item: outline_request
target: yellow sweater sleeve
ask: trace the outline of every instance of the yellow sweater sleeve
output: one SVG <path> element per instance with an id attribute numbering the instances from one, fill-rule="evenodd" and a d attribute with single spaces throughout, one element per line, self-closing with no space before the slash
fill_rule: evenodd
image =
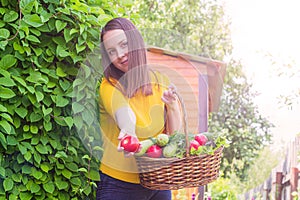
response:
<path id="1" fill-rule="evenodd" d="M 108 82 L 106 79 L 103 79 L 102 83 L 100 86 L 100 98 L 102 102 L 102 105 L 108 114 L 112 116 L 115 120 L 115 113 L 119 108 L 129 106 L 128 101 L 128 99 L 122 94 L 120 90 L 119 90 Z"/>

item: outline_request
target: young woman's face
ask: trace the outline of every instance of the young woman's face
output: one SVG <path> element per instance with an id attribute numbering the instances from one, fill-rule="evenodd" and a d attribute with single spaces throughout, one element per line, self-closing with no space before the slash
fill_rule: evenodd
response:
<path id="1" fill-rule="evenodd" d="M 115 29 L 117 30 L 112 30 L 105 33 L 103 37 L 103 41 L 105 49 L 111 61 L 115 67 L 124 72 L 128 72 L 128 45 L 127 38 L 123 30 L 119 29 Z"/>

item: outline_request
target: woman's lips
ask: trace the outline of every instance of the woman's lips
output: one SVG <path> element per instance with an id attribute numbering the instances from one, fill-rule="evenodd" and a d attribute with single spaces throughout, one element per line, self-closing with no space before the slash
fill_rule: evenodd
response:
<path id="1" fill-rule="evenodd" d="M 128 64 L 128 60 L 124 60 L 126 61 L 122 61 L 121 64 L 123 65 L 127 65 Z"/>

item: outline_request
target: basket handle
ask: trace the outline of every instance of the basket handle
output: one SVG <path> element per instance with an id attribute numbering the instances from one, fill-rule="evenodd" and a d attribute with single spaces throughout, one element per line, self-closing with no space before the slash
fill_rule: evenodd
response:
<path id="1" fill-rule="evenodd" d="M 188 132 L 188 128 L 187 115 L 185 105 L 183 99 L 179 93 L 176 90 L 174 94 L 177 96 L 177 97 L 179 101 L 180 105 L 182 109 L 182 114 L 183 126 L 183 130 L 185 135 L 186 149 L 186 155 L 187 157 L 191 156 L 189 154 L 189 143 Z"/>

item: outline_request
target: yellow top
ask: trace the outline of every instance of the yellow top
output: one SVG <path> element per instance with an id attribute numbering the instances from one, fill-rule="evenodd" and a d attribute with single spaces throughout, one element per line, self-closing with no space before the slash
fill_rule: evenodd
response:
<path id="1" fill-rule="evenodd" d="M 168 78 L 159 73 L 155 72 L 155 75 L 151 72 L 151 81 L 153 94 L 146 96 L 139 91 L 131 98 L 125 97 L 117 88 L 112 85 L 104 78 L 101 83 L 99 93 L 100 91 L 100 124 L 102 136 L 104 153 L 101 162 L 100 169 L 103 173 L 120 180 L 133 183 L 139 183 L 138 171 L 134 157 L 125 158 L 123 152 L 117 152 L 118 138 L 120 130 L 117 125 L 115 119 L 115 113 L 120 107 L 130 106 L 136 116 L 136 135 L 140 141 L 144 140 L 150 137 L 154 137 L 159 134 L 164 130 L 164 104 L 161 98 L 163 93 L 169 85 L 169 81 Z M 113 80 L 113 84 L 117 84 L 117 80 Z"/>

